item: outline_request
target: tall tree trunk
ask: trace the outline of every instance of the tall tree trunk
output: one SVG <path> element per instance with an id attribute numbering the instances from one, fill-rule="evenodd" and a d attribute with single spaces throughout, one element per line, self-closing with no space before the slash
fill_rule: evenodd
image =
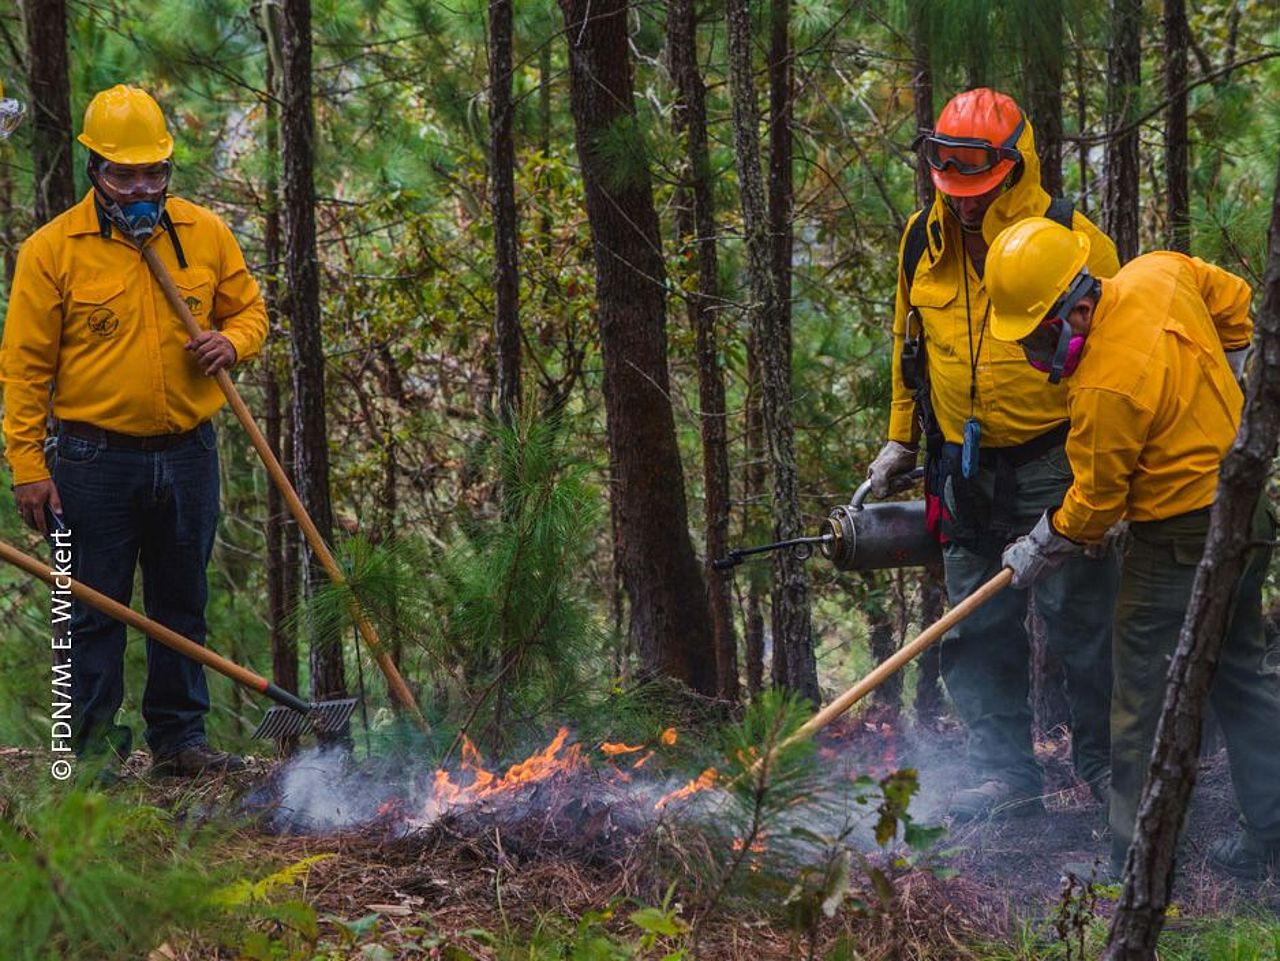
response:
<path id="1" fill-rule="evenodd" d="M 489 0 L 489 44 L 490 200 L 494 226 L 495 289 L 495 334 L 498 382 L 498 417 L 510 424 L 519 413 L 521 392 L 518 249 L 518 229 L 514 185 L 514 153 L 512 87 L 513 0 Z"/>
<path id="2" fill-rule="evenodd" d="M 279 195 L 279 44 L 273 4 L 263 4 L 259 11 L 261 32 L 267 51 L 266 66 L 265 131 L 268 158 L 265 191 L 264 255 L 267 266 L 264 289 L 269 325 L 268 344 L 262 364 L 266 413 L 265 434 L 270 448 L 289 472 L 291 465 L 284 455 L 283 435 L 285 426 L 276 344 L 281 337 L 280 310 L 281 224 Z M 290 615 L 296 604 L 297 576 L 296 527 L 294 551 L 290 551 L 286 531 L 292 525 L 282 496 L 275 483 L 267 483 L 266 540 L 270 643 L 274 683 L 290 691 L 298 691 L 299 673 L 297 638 L 292 628 Z"/>
<path id="3" fill-rule="evenodd" d="M 284 204 L 285 256 L 293 367 L 293 388 L 295 476 L 300 497 L 324 541 L 331 543 L 333 522 L 329 485 L 328 441 L 325 408 L 325 386 L 315 222 L 314 159 L 311 64 L 312 50 L 310 0 L 281 0 L 280 37 L 282 57 L 282 94 L 281 137 Z M 346 686 L 340 636 L 329 632 L 311 635 L 311 693 L 314 699 L 345 696 Z M 304 543 L 303 592 L 309 598 L 326 579 L 325 573 Z"/>
<path id="4" fill-rule="evenodd" d="M 682 472 L 671 405 L 665 329 L 665 270 L 648 166 L 635 122 L 631 62 L 627 31 L 627 0 L 560 0 L 569 47 L 571 107 L 595 256 L 604 394 L 611 459 L 615 522 L 624 585 L 630 606 L 630 633 L 644 669 L 674 676 L 703 694 L 716 693 L 716 665 L 704 585 L 690 540 Z M 611 159 L 622 145 L 628 161 L 624 169 Z"/>
<path id="5" fill-rule="evenodd" d="M 715 655 L 718 693 L 723 698 L 736 702 L 739 694 L 737 649 L 731 602 L 731 574 L 715 569 L 709 562 L 727 553 L 730 503 L 725 389 L 718 354 L 716 311 L 721 302 L 718 279 L 717 231 L 708 141 L 704 82 L 698 68 L 696 34 L 697 26 L 693 0 L 669 0 L 667 38 L 671 69 L 678 91 L 674 112 L 677 132 L 685 138 L 686 194 L 691 204 L 682 205 L 679 211 L 681 243 L 693 241 L 698 273 L 697 290 L 687 298 L 687 315 L 694 333 L 697 358 L 705 501 L 705 573 Z"/>
<path id="6" fill-rule="evenodd" d="M 1040 163 L 1042 185 L 1051 196 L 1061 196 L 1063 188 L 1062 155 L 1063 121 L 1062 87 L 1063 81 L 1063 15 L 1061 0 L 1045 1 L 1034 16 L 1022 18 L 1024 63 L 1032 66 L 1025 70 L 1024 109 L 1033 120 Z"/>
<path id="7" fill-rule="evenodd" d="M 1280 171 L 1278 167 L 1269 236 L 1269 255 L 1254 340 L 1260 360 L 1249 373 L 1244 414 L 1236 440 L 1222 464 L 1204 555 L 1199 564 L 1178 646 L 1168 673 L 1168 684 L 1138 815 L 1137 830 L 1126 861 L 1123 890 L 1110 931 L 1105 961 L 1149 961 L 1153 958 L 1171 893 L 1177 840 L 1195 781 L 1205 707 L 1239 581 L 1250 551 L 1252 514 L 1270 473 L 1280 432 Z"/>
<path id="8" fill-rule="evenodd" d="M 749 312 L 760 351 L 764 419 L 773 475 L 773 533 L 778 540 L 802 534 L 791 409 L 789 312 L 774 263 L 778 248 L 769 234 L 771 227 L 761 168 L 758 129 L 758 105 L 753 81 L 751 21 L 749 0 L 730 0 L 727 7 L 730 89 L 736 163 L 740 184 L 751 302 Z M 807 574 L 803 563 L 790 550 L 775 553 L 772 599 L 773 656 L 772 674 L 775 685 L 788 688 L 817 704 L 820 699 L 810 622 Z M 770 76 L 774 78 L 778 69 L 771 55 Z"/>
<path id="9" fill-rule="evenodd" d="M 1121 264 L 1132 259 L 1139 251 L 1139 130 L 1134 122 L 1140 112 L 1142 0 L 1111 0 L 1111 34 L 1108 61 L 1106 104 L 1108 137 L 1105 164 L 1105 181 L 1103 195 L 1103 227 L 1116 244 Z"/>
<path id="10" fill-rule="evenodd" d="M 862 576 L 868 598 L 864 610 L 867 620 L 869 649 L 874 663 L 878 666 L 894 654 L 898 647 L 896 626 L 898 615 L 894 586 L 895 572 L 870 572 Z M 903 676 L 900 671 L 889 676 L 871 695 L 873 703 L 896 712 L 900 711 L 902 698 Z"/>
<path id="11" fill-rule="evenodd" d="M 27 61 L 29 72 L 32 159 L 35 189 L 34 215 L 37 224 L 43 224 L 76 203 L 72 158 L 72 130 L 67 45 L 67 13 L 65 0 L 23 0 L 23 11 L 28 50 Z"/>
<path id="12" fill-rule="evenodd" d="M 3 281 L 6 292 L 10 289 L 16 261 L 17 239 L 17 214 L 14 208 L 14 183 L 11 173 L 12 167 L 7 164 L 0 164 L 0 258 L 3 262 Z"/>
<path id="13" fill-rule="evenodd" d="M 913 706 L 918 724 L 930 725 L 942 716 L 944 708 L 940 666 L 940 645 L 935 644 L 925 650 L 917 659 L 918 669 L 917 687 Z M 935 623 L 943 614 L 946 596 L 942 571 L 940 567 L 924 569 L 920 576 L 920 627 L 922 631 Z"/>
<path id="14" fill-rule="evenodd" d="M 926 0 L 912 0 L 909 10 L 913 65 L 912 87 L 914 110 L 917 131 L 932 130 L 935 124 L 933 105 L 933 82 L 931 64 L 931 48 L 929 31 L 928 8 Z M 917 156 L 915 174 L 917 200 L 921 208 L 928 209 L 934 199 L 934 187 L 928 165 Z"/>
<path id="15" fill-rule="evenodd" d="M 1088 214 L 1090 207 L 1089 197 L 1090 181 L 1089 145 L 1085 137 L 1088 119 L 1088 86 L 1084 66 L 1084 53 L 1082 45 L 1078 45 L 1076 52 L 1075 77 L 1076 99 L 1076 116 L 1078 141 L 1079 194 L 1078 203 L 1082 213 Z"/>
<path id="16" fill-rule="evenodd" d="M 1190 254 L 1191 234 L 1189 202 L 1189 146 L 1186 85 L 1188 70 L 1189 29 L 1185 0 L 1165 0 L 1163 16 L 1164 38 L 1164 84 L 1167 101 L 1165 131 L 1165 163 L 1167 202 L 1167 219 L 1165 245 L 1170 249 Z"/>
<path id="17" fill-rule="evenodd" d="M 759 354 L 756 335 L 749 333 L 746 341 L 747 393 L 745 404 L 745 419 L 743 497 L 743 541 L 750 542 L 759 539 L 756 532 L 765 526 L 758 522 L 766 496 L 765 491 L 767 455 L 766 451 Z M 764 672 L 764 598 L 767 586 L 762 578 L 751 573 L 748 577 L 746 608 L 744 615 L 744 641 L 748 692 L 754 696 L 762 691 Z"/>

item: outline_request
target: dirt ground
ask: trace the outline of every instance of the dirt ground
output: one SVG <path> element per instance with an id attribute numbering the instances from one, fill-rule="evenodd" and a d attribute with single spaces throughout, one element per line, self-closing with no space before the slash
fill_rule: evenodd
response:
<path id="1" fill-rule="evenodd" d="M 655 904 L 673 873 L 688 888 L 700 865 L 724 854 L 699 846 L 697 831 L 684 836 L 634 820 L 634 798 L 610 794 L 587 780 L 527 795 L 523 808 L 483 805 L 450 813 L 423 829 L 408 830 L 384 820 L 341 832 L 287 837 L 263 832 L 255 822 L 246 823 L 242 798 L 259 795 L 279 770 L 273 762 L 258 758 L 242 776 L 195 784 L 148 780 L 145 754 L 130 759 L 131 776 L 119 790 L 157 806 L 181 809 L 188 818 L 238 817 L 240 826 L 228 833 L 226 855 L 254 857 L 263 865 L 285 865 L 316 854 L 333 855 L 311 867 L 304 896 L 321 913 L 351 919 L 377 912 L 389 944 L 399 929 L 421 929 L 422 919 L 480 958 L 492 956 L 469 931 L 528 931 L 550 918 L 573 919 L 609 904 Z M 875 920 L 854 923 L 864 954 L 891 939 L 932 946 L 932 957 L 969 957 L 960 944 L 1005 938 L 1019 919 L 1051 923 L 1062 899 L 1064 863 L 1106 858 L 1105 810 L 1071 774 L 1066 737 L 1049 737 L 1037 749 L 1046 772 L 1045 811 L 1036 815 L 950 826 L 932 863 L 959 872 L 950 879 L 923 872 L 897 873 L 898 915 L 890 925 Z M 818 750 L 833 779 L 915 765 L 922 789 L 911 810 L 917 822 L 937 821 L 951 792 L 964 784 L 963 737 L 956 729 L 900 731 L 900 725 L 874 716 L 841 722 L 823 737 Z M 1205 759 L 1194 797 L 1175 897 L 1181 918 L 1216 916 L 1265 907 L 1280 914 L 1280 888 L 1273 882 L 1248 884 L 1217 876 L 1205 865 L 1206 844 L 1220 832 L 1234 829 L 1235 808 L 1223 751 Z M 771 911 L 737 902 L 700 924 L 698 959 L 788 959 L 800 956 L 796 939 Z M 31 752 L 5 748 L 6 779 L 35 760 Z M 888 864 L 873 842 L 855 841 L 871 866 Z M 847 921 L 822 925 L 822 942 L 851 927 Z M 212 958 L 206 944 L 172 956 Z M 1108 914 L 1111 902 L 1104 890 L 1098 912 Z"/>

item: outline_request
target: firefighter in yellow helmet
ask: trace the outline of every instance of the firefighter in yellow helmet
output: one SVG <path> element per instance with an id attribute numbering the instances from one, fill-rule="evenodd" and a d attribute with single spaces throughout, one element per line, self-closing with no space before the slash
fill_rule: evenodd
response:
<path id="1" fill-rule="evenodd" d="M 128 605 L 136 567 L 141 567 L 145 610 L 150 617 L 198 642 L 205 642 L 206 570 L 219 514 L 218 461 L 211 418 L 225 400 L 212 374 L 256 354 L 266 335 L 266 313 L 258 288 L 228 227 L 211 211 L 168 193 L 174 144 L 158 104 L 140 88 L 120 85 L 95 95 L 87 108 L 79 141 L 88 148 L 91 189 L 83 200 L 35 232 L 19 251 L 0 353 L 0 376 L 4 389 L 4 433 L 16 504 L 24 522 L 71 551 L 73 577 Z M 115 757 L 128 756 L 132 732 L 115 721 L 124 693 L 125 627 L 93 609 L 76 603 L 73 610 L 71 652 L 72 746 L 79 757 L 96 757 L 103 781 L 114 779 Z M 210 700 L 200 665 L 148 639 L 148 673 L 140 704 L 156 773 L 181 775 L 243 766 L 239 758 L 209 748 L 203 727 Z M 189 339 L 139 252 L 149 245 L 166 265 L 203 331 Z M 56 435 L 45 437 L 49 412 L 57 419 Z"/>
<path id="2" fill-rule="evenodd" d="M 25 113 L 25 105 L 19 100 L 6 97 L 2 80 L 0 82 L 0 140 L 5 140 L 10 136 L 20 123 Z"/>
<path id="3" fill-rule="evenodd" d="M 942 110 L 935 128 L 916 139 L 919 162 L 927 165 L 937 193 L 931 206 L 912 216 L 900 244 L 893 350 L 893 391 L 886 443 L 868 470 L 873 492 L 884 497 L 917 462 L 919 441 L 925 440 L 926 493 L 931 523 L 943 541 L 946 584 L 951 603 L 959 603 L 1000 569 L 1000 553 L 1007 541 L 1029 530 L 1047 505 L 1057 505 L 1072 480 L 1063 449 L 1067 430 L 1066 392 L 1028 369 L 1019 350 L 990 336 L 988 294 L 984 278 L 989 243 L 1006 226 L 1046 212 L 1086 232 L 1093 240 L 1089 266 L 1099 275 L 1112 275 L 1119 267 L 1113 243 L 1067 201 L 1053 199 L 1043 190 L 1031 122 L 1010 96 L 981 87 L 955 96 Z M 1004 591 L 947 634 L 940 650 L 940 666 L 952 701 L 969 731 L 968 756 L 975 783 L 951 795 L 948 814 L 961 821 L 998 813 L 1025 814 L 1039 809 L 1044 778 L 1033 752 L 1026 595 Z M 1063 663 L 1072 718 L 1072 758 L 1078 775 L 1103 797 L 1109 763 L 1110 621 L 1107 613 L 1117 577 L 1114 559 L 1077 558 L 1037 588 L 1036 608 L 1044 620 L 1047 643 Z M 1070 606 L 1068 599 L 1085 591 L 1102 604 L 1083 610 Z"/>
<path id="4" fill-rule="evenodd" d="M 1111 867 L 1118 874 L 1135 830 L 1137 807 L 1164 695 L 1167 664 L 1175 649 L 1208 528 L 1222 459 L 1237 433 L 1243 400 L 1237 381 L 1252 332 L 1249 287 L 1243 279 L 1199 259 L 1172 252 L 1155 252 L 1134 259 L 1109 280 L 1094 278 L 1087 267 L 1090 238 L 1044 219 L 1030 219 L 1008 228 L 994 241 L 987 261 L 994 338 L 1019 345 L 1041 377 L 1058 378 L 1066 387 L 1071 427 L 1066 449 L 1075 478 L 1060 507 L 1046 511 L 1032 532 L 1006 549 L 1002 562 L 1014 571 L 1013 587 L 1028 588 L 1103 537 L 1116 521 L 1128 521 L 1128 537 L 1115 612 L 1112 729 Z M 1225 735 L 1234 787 L 1243 813 L 1244 832 L 1210 846 L 1210 863 L 1220 870 L 1240 877 L 1261 877 L 1280 857 L 1280 756 L 1272 740 L 1280 727 L 1280 678 L 1268 656 L 1261 615 L 1261 589 L 1271 550 L 1256 546 L 1242 575 L 1210 698 Z M 1254 540 L 1269 545 L 1274 527 L 1262 503 L 1257 505 Z M 1075 600 L 1082 609 L 1096 605 L 1097 599 L 1083 594 Z"/>

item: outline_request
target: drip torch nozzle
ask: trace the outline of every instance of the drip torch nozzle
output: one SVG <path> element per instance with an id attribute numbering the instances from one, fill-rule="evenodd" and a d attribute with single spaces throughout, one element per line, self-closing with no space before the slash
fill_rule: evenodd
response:
<path id="1" fill-rule="evenodd" d="M 815 545 L 822 546 L 825 553 L 825 546 L 832 538 L 832 533 L 825 533 L 820 535 L 794 538 L 753 547 L 732 549 L 726 556 L 715 559 L 711 562 L 713 568 L 720 571 L 729 570 L 739 565 L 749 556 L 790 548 L 799 560 L 806 560 L 813 555 Z"/>

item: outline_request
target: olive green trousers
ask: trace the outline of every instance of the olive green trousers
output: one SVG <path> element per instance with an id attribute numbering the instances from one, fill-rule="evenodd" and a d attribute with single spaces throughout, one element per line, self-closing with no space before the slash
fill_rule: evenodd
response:
<path id="1" fill-rule="evenodd" d="M 1124 556 L 1114 623 L 1114 685 L 1111 703 L 1112 794 L 1110 808 L 1113 867 L 1119 872 L 1133 837 L 1142 787 L 1147 774 L 1166 687 L 1166 675 L 1178 641 L 1209 526 L 1208 508 L 1165 520 L 1131 524 L 1131 540 Z M 1232 614 L 1211 691 L 1211 703 L 1225 735 L 1232 781 L 1248 832 L 1262 842 L 1280 841 L 1280 751 L 1275 740 L 1280 733 L 1280 677 L 1268 661 L 1261 606 L 1261 590 L 1271 553 L 1270 546 L 1257 546 L 1251 552 L 1237 589 Z M 1268 543 L 1274 536 L 1274 526 L 1262 504 L 1254 516 L 1253 539 Z"/>

